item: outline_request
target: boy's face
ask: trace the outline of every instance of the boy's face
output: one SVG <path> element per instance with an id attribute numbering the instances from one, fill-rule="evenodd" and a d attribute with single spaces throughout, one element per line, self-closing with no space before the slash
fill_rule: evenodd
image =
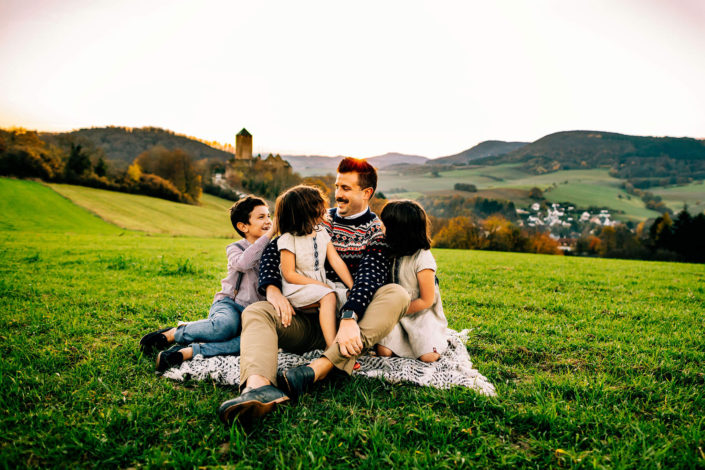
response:
<path id="1" fill-rule="evenodd" d="M 247 239 L 258 239 L 268 231 L 272 225 L 272 221 L 269 214 L 268 206 L 264 205 L 260 205 L 255 207 L 250 214 L 249 223 L 245 224 L 240 223 L 239 227 L 246 236 Z"/>

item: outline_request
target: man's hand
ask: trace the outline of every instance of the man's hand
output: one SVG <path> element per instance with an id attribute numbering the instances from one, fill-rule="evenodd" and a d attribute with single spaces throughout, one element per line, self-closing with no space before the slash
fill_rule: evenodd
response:
<path id="1" fill-rule="evenodd" d="M 296 313 L 288 300 L 281 292 L 279 288 L 273 285 L 269 285 L 266 289 L 266 298 L 268 302 L 273 305 L 281 320 L 284 327 L 290 326 L 292 317 Z"/>
<path id="2" fill-rule="evenodd" d="M 357 356 L 362 352 L 363 346 L 360 334 L 360 327 L 354 319 L 342 319 L 335 340 L 338 344 L 342 355 L 346 357 Z"/>

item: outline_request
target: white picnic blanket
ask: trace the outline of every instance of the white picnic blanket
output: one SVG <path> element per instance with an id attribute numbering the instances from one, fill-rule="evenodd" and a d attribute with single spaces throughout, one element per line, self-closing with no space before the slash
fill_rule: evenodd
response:
<path id="1" fill-rule="evenodd" d="M 495 386 L 474 368 L 465 345 L 468 339 L 469 329 L 459 332 L 447 329 L 449 346 L 437 362 L 428 364 L 417 360 L 396 357 L 388 358 L 364 355 L 358 358 L 361 367 L 352 374 L 356 376 L 382 379 L 392 383 L 406 382 L 422 386 L 429 386 L 441 389 L 445 389 L 455 386 L 462 386 L 475 390 L 484 395 L 496 396 Z M 190 361 L 185 361 L 180 367 L 167 370 L 162 376 L 178 381 L 193 380 L 211 380 L 221 384 L 238 386 L 240 377 L 240 356 L 219 356 L 207 358 L 198 355 Z M 283 370 L 300 365 L 307 364 L 322 354 L 322 350 L 316 350 L 300 355 L 280 351 L 278 357 L 278 369 Z"/>

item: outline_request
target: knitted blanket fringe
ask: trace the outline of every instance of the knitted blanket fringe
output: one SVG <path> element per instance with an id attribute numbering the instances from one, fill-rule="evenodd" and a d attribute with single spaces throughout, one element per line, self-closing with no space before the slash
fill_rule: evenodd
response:
<path id="1" fill-rule="evenodd" d="M 475 390 L 482 395 L 496 396 L 495 387 L 487 378 L 474 369 L 465 345 L 468 340 L 469 328 L 459 332 L 447 329 L 449 346 L 437 362 L 428 364 L 417 360 L 396 357 L 387 358 L 364 355 L 358 358 L 361 367 L 353 372 L 354 376 L 382 379 L 392 383 L 405 382 L 421 386 L 429 386 L 441 389 L 447 389 L 454 386 L 460 386 Z M 195 380 L 199 381 L 210 380 L 220 384 L 238 386 L 240 377 L 240 356 L 219 356 L 207 358 L 199 355 L 189 361 L 185 361 L 180 367 L 167 370 L 163 376 L 176 381 Z M 278 369 L 283 370 L 300 365 L 307 364 L 322 354 L 322 350 L 316 350 L 300 355 L 279 351 L 278 358 Z"/>

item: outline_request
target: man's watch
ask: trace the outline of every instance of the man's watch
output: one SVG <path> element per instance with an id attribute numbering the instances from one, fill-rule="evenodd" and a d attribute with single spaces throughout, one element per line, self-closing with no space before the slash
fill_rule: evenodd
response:
<path id="1" fill-rule="evenodd" d="M 352 319 L 356 321 L 357 323 L 358 319 L 358 316 L 355 311 L 351 310 L 344 310 L 341 312 L 340 319 L 343 320 L 348 319 Z"/>

